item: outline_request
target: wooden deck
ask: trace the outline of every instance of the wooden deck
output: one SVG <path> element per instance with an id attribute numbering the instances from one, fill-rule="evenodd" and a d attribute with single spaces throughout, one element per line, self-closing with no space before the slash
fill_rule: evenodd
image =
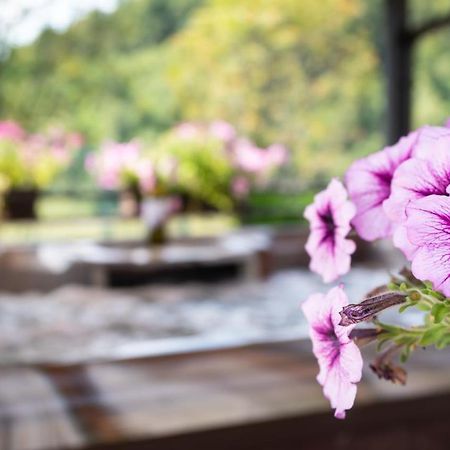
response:
<path id="1" fill-rule="evenodd" d="M 394 386 L 378 380 L 371 373 L 366 373 L 358 394 L 357 406 L 344 422 L 335 420 L 315 381 L 317 367 L 309 351 L 309 343 L 271 345 L 175 357 L 157 358 L 76 367 L 6 368 L 0 370 L 0 450 L 38 450 L 76 448 L 103 449 L 236 449 L 326 449 L 394 447 L 398 449 L 448 449 L 450 408 L 450 352 L 417 352 L 409 366 L 409 379 L 406 387 Z"/>

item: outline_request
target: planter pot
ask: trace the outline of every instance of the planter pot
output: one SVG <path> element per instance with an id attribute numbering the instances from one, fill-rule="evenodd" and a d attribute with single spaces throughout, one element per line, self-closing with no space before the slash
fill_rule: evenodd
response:
<path id="1" fill-rule="evenodd" d="M 173 213 L 179 209 L 180 201 L 177 197 L 154 197 L 152 198 L 148 198 L 143 201 L 141 207 L 141 219 L 145 222 L 148 231 L 146 240 L 149 245 L 161 245 L 167 242 L 167 236 L 166 227 L 169 220 Z"/>
<path id="2" fill-rule="evenodd" d="M 179 212 L 186 213 L 196 213 L 213 212 L 217 212 L 218 210 L 216 207 L 202 200 L 193 197 L 185 193 L 178 196 L 180 204 Z"/>
<path id="3" fill-rule="evenodd" d="M 119 212 L 121 217 L 126 218 L 134 218 L 140 216 L 141 210 L 142 195 L 138 187 L 129 187 L 121 191 L 119 197 Z"/>
<path id="4" fill-rule="evenodd" d="M 37 218 L 36 211 L 36 202 L 39 196 L 39 191 L 36 189 L 11 189 L 4 194 L 4 217 L 9 220 L 34 220 Z"/>
<path id="5" fill-rule="evenodd" d="M 243 225 L 250 223 L 251 223 L 251 211 L 249 203 L 245 200 L 236 200 L 234 204 L 234 212 L 240 224 Z"/>

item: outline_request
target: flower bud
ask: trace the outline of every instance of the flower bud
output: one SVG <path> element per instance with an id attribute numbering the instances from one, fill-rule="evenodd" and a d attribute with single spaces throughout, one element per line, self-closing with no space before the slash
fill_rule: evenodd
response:
<path id="1" fill-rule="evenodd" d="M 366 299 L 358 304 L 351 304 L 343 308 L 340 312 L 341 320 L 339 325 L 346 326 L 370 320 L 377 314 L 383 310 L 392 306 L 400 304 L 405 302 L 407 295 L 401 292 L 389 292 Z"/>
<path id="2" fill-rule="evenodd" d="M 394 365 L 390 360 L 389 362 L 376 364 L 376 362 L 370 365 L 370 367 L 374 373 L 378 376 L 378 378 L 390 381 L 404 385 L 406 384 L 407 374 L 406 370 L 399 366 Z"/>
<path id="3" fill-rule="evenodd" d="M 401 349 L 401 346 L 397 345 L 392 346 L 376 358 L 374 362 L 370 366 L 371 370 L 378 376 L 378 378 L 390 381 L 404 385 L 406 384 L 407 377 L 407 373 L 405 369 L 401 367 L 394 364 L 392 360 L 393 356 Z"/>

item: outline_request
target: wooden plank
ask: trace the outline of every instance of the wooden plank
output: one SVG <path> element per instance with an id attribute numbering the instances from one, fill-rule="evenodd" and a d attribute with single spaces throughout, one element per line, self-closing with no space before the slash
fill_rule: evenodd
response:
<path id="1" fill-rule="evenodd" d="M 275 449 L 292 450 L 331 450 L 354 449 L 376 450 L 394 448 L 398 450 L 447 450 L 450 439 L 450 431 L 448 425 L 448 418 L 450 414 L 450 394 L 392 402 L 388 405 L 384 404 L 375 404 L 357 407 L 350 420 L 338 421 L 328 413 L 316 414 L 277 419 L 248 424 L 238 425 L 159 438 L 135 440 L 118 444 L 89 446 L 84 450 L 177 450 L 183 448 L 201 450 L 271 450 Z"/>
<path id="2" fill-rule="evenodd" d="M 0 431 L 4 444 L 11 440 L 11 423 L 15 426 L 15 436 L 23 436 L 24 442 L 15 441 L 13 450 L 42 450 L 44 441 L 58 448 L 78 447 L 93 449 L 169 449 L 180 448 L 211 449 L 234 448 L 240 450 L 281 448 L 285 450 L 325 448 L 324 435 L 331 438 L 330 448 L 374 448 L 377 437 L 384 443 L 404 441 L 411 444 L 409 427 L 413 427 L 416 441 L 424 443 L 423 449 L 441 448 L 426 445 L 437 444 L 446 436 L 450 405 L 449 352 L 419 352 L 414 356 L 407 388 L 393 386 L 366 372 L 360 385 L 356 409 L 349 413 L 349 421 L 336 421 L 315 380 L 318 365 L 309 351 L 310 343 L 275 344 L 245 349 L 145 360 L 97 364 L 80 368 L 51 368 L 46 373 L 55 384 L 55 391 L 36 392 L 29 382 L 23 392 L 10 389 L 9 405 L 13 408 L 5 416 L 4 399 L 0 409 L 0 417 L 8 417 Z M 60 433 L 59 423 L 69 424 L 82 437 L 76 443 Z M 45 413 L 36 402 L 39 398 L 43 404 L 59 401 L 59 407 Z M 23 374 L 11 370 L 10 376 L 17 374 L 18 383 L 24 383 Z M 5 387 L 0 376 L 0 391 Z M 444 430 L 441 417 L 446 417 Z M 436 441 L 428 440 L 435 435 Z"/>
<path id="3" fill-rule="evenodd" d="M 0 450 L 36 450 L 53 448 L 74 447 L 82 446 L 86 441 L 71 420 L 65 413 L 64 405 L 47 380 L 36 370 L 28 368 L 0 369 Z"/>

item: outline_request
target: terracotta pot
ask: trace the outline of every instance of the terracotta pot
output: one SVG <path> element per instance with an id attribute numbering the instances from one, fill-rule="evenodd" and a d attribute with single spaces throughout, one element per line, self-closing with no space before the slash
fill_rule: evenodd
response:
<path id="1" fill-rule="evenodd" d="M 39 191 L 36 189 L 29 188 L 31 189 L 12 189 L 6 192 L 4 196 L 4 217 L 9 220 L 34 220 L 37 218 L 36 211 L 36 202 L 39 196 Z"/>

